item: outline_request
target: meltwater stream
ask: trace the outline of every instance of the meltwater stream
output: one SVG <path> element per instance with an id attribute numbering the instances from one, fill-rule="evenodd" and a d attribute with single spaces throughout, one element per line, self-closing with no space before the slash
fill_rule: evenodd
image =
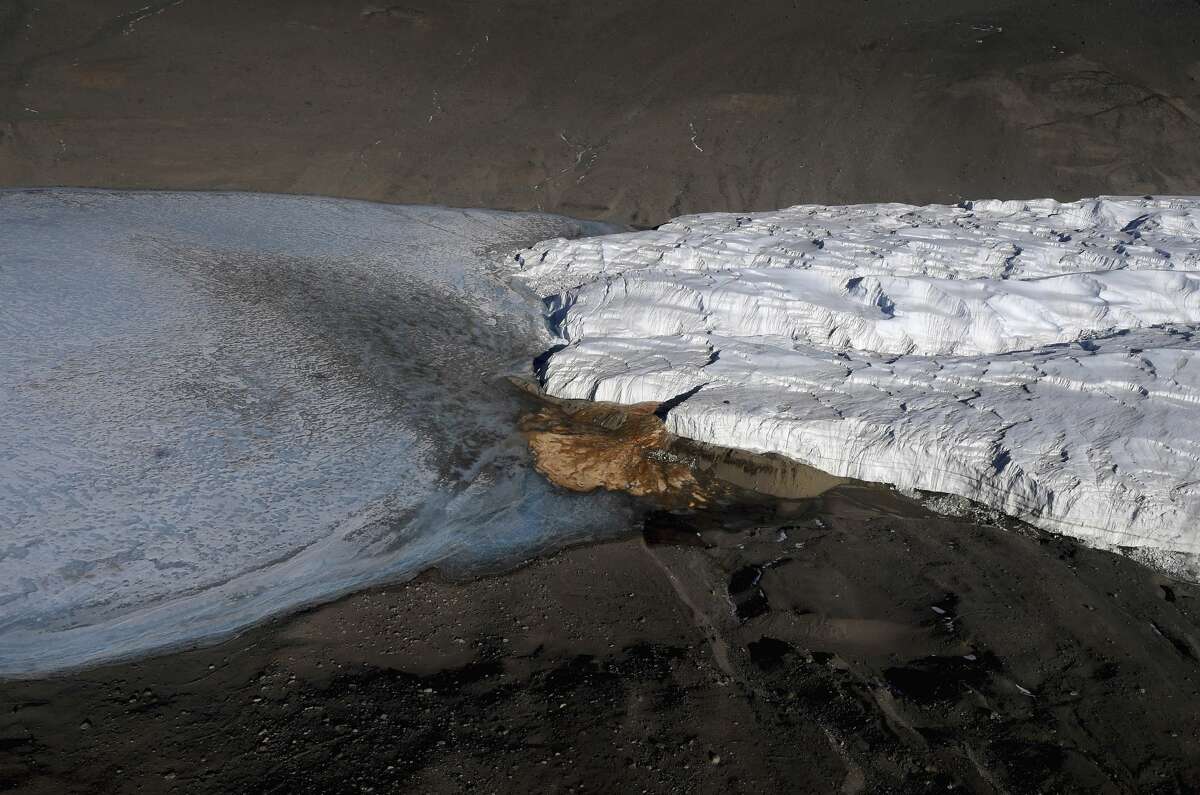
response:
<path id="1" fill-rule="evenodd" d="M 605 230 L 546 215 L 389 206 L 338 200 L 264 195 L 43 190 L 0 192 L 0 635 L 0 676 L 34 675 L 220 636 L 272 613 L 438 565 L 461 567 L 499 563 L 620 528 L 627 508 L 617 497 L 563 494 L 536 475 L 515 427 L 519 397 L 501 379 L 545 347 L 538 308 L 509 290 L 492 268 L 502 253 L 543 239 Z"/>

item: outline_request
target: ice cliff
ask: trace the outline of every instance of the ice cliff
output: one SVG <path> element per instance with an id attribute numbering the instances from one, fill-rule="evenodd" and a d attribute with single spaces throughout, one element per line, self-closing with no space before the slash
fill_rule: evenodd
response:
<path id="1" fill-rule="evenodd" d="M 681 217 L 655 230 L 575 240 L 549 240 L 517 255 L 521 280 L 543 297 L 550 326 L 566 347 L 552 355 L 539 375 L 554 396 L 627 402 L 681 400 L 667 415 L 670 430 L 694 439 L 761 452 L 777 452 L 838 475 L 966 496 L 1024 520 L 1102 546 L 1200 552 L 1200 367 L 1194 335 L 1200 322 L 1200 197 L 1105 197 L 1078 201 L 975 201 L 954 206 L 882 204 L 837 207 L 805 206 L 758 214 L 707 214 Z"/>

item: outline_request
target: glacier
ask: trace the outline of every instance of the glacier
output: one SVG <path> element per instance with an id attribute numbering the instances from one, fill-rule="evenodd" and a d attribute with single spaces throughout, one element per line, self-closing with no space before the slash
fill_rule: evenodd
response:
<path id="1" fill-rule="evenodd" d="M 0 676 L 28 676 L 224 636 L 266 616 L 374 583 L 403 579 L 431 566 L 464 570 L 516 561 L 545 549 L 627 529 L 630 508 L 613 494 L 573 495 L 555 489 L 537 474 L 515 422 L 526 405 L 503 377 L 524 369 L 543 346 L 541 306 L 508 288 L 503 255 L 544 238 L 610 230 L 550 215 L 396 206 L 317 198 L 226 193 L 135 193 L 55 189 L 0 192 L 0 549 Z"/>
<path id="2" fill-rule="evenodd" d="M 951 205 L 804 205 L 763 213 L 711 213 L 680 217 L 656 229 L 572 240 L 551 239 L 518 253 L 512 263 L 517 280 L 543 299 L 547 323 L 557 344 L 537 372 L 544 389 L 558 397 L 622 402 L 671 402 L 666 424 L 678 435 L 713 444 L 784 455 L 836 475 L 965 497 L 1048 530 L 1072 536 L 1097 547 L 1192 554 L 1200 552 L 1200 338 L 1200 197 L 1148 197 L 972 202 Z"/>

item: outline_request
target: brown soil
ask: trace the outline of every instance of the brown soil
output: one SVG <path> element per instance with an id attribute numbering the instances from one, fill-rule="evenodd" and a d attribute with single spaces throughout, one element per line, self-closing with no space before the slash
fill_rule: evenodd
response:
<path id="1" fill-rule="evenodd" d="M 0 2 L 0 184 L 246 190 L 333 195 L 401 202 L 534 209 L 650 226 L 684 212 L 764 209 L 804 202 L 913 201 L 1200 192 L 1200 6 L 1193 0 L 1129 0 L 1125 2 L 1002 0 L 876 2 L 679 0 L 610 2 L 415 0 L 400 5 L 329 0 L 92 0 L 88 2 Z"/>

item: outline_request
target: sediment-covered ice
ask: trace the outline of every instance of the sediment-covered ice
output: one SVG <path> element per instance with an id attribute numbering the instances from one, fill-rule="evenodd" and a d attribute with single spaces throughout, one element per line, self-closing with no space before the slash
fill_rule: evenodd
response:
<path id="1" fill-rule="evenodd" d="M 680 435 L 723 445 L 783 454 L 839 475 L 962 495 L 1041 526 L 1098 544 L 1200 553 L 1200 339 L 1200 198 L 1145 198 L 975 203 L 953 206 L 864 205 L 841 207 L 804 206 L 752 215 L 712 214 L 682 217 L 654 231 L 545 242 L 517 256 L 522 279 L 544 297 L 550 324 L 566 345 L 541 368 L 545 387 L 556 396 L 633 402 L 674 400 L 667 422 Z"/>
<path id="2" fill-rule="evenodd" d="M 494 562 L 622 526 L 621 505 L 604 497 L 560 494 L 536 475 L 515 426 L 519 405 L 500 377 L 536 354 L 544 343 L 539 307 L 507 289 L 495 266 L 502 254 L 548 236 L 586 232 L 580 224 L 552 216 L 393 206 L 300 197 L 51 190 L 0 192 L 0 601 L 0 675 L 32 674 L 219 635 L 277 611 L 438 564 L 460 566 Z"/>

